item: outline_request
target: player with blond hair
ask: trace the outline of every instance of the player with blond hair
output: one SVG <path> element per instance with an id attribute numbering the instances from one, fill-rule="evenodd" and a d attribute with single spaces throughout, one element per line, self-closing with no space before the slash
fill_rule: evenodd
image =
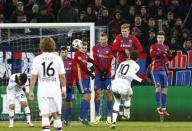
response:
<path id="1" fill-rule="evenodd" d="M 66 95 L 66 88 L 65 71 L 63 62 L 60 56 L 57 55 L 52 52 L 55 50 L 55 41 L 50 37 L 45 37 L 40 40 L 40 48 L 42 52 L 43 53 L 39 55 L 34 58 L 32 66 L 32 70 L 31 72 L 32 76 L 30 84 L 29 99 L 32 100 L 34 99 L 33 89 L 38 77 L 38 88 L 37 95 L 40 114 L 42 118 L 42 130 L 45 131 L 50 131 L 50 126 L 49 115 L 52 114 L 54 118 L 54 126 L 55 130 L 60 131 L 62 131 L 61 113 L 62 101 L 62 94 L 65 99 Z M 60 85 L 61 83 L 62 88 L 61 90 Z"/>

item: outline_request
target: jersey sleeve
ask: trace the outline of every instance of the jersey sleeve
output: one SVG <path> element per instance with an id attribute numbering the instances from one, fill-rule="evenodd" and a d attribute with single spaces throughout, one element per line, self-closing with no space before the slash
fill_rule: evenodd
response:
<path id="1" fill-rule="evenodd" d="M 99 63 L 98 56 L 97 58 L 97 53 L 96 46 L 94 46 L 92 50 L 93 52 L 94 63 L 97 65 L 98 70 L 101 70 Z"/>
<path id="2" fill-rule="evenodd" d="M 143 51 L 143 49 L 142 45 L 139 40 L 135 37 L 134 38 L 134 44 L 136 48 L 137 53 L 139 53 Z"/>
<path id="3" fill-rule="evenodd" d="M 31 74 L 36 75 L 38 74 L 38 69 L 37 65 L 38 67 L 37 56 L 33 61 Z"/>
<path id="4" fill-rule="evenodd" d="M 135 62 L 135 69 L 136 73 L 140 70 L 140 66 Z"/>
<path id="5" fill-rule="evenodd" d="M 85 71 L 83 72 L 88 72 L 87 66 L 82 62 L 82 59 L 79 52 L 76 52 L 75 55 L 74 59 L 75 63 L 79 65 L 81 70 Z"/>
<path id="6" fill-rule="evenodd" d="M 132 78 L 133 79 L 139 82 L 141 82 L 143 80 L 135 74 L 139 71 L 140 67 L 135 61 L 133 61 L 133 65 L 134 71 L 131 71 L 130 74 Z"/>
<path id="7" fill-rule="evenodd" d="M 120 40 L 121 42 L 120 38 L 121 40 L 120 35 L 119 35 L 117 36 L 116 37 L 113 43 L 112 48 L 113 53 L 115 53 L 119 51 L 124 51 L 124 49 L 120 47 Z"/>
<path id="8" fill-rule="evenodd" d="M 65 74 L 66 73 L 64 68 L 64 64 L 60 56 L 58 59 L 59 68 L 58 73 L 61 74 Z"/>
<path id="9" fill-rule="evenodd" d="M 141 82 L 143 80 L 135 74 L 133 74 L 131 75 L 132 79 L 133 79 L 139 82 Z"/>

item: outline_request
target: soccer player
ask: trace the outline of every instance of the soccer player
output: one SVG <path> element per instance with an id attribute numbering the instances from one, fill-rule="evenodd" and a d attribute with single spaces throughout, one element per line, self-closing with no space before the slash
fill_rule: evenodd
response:
<path id="1" fill-rule="evenodd" d="M 60 131 L 62 131 L 62 125 L 61 118 L 60 113 L 61 115 L 62 101 L 62 95 L 65 99 L 66 95 L 66 89 L 65 72 L 64 65 L 62 60 L 61 57 L 53 53 L 55 49 L 55 44 L 54 40 L 50 37 L 45 37 L 40 39 L 40 48 L 43 53 L 35 57 L 33 61 L 31 75 L 32 73 L 32 76 L 30 84 L 29 99 L 32 100 L 34 99 L 33 89 L 37 79 L 38 77 L 38 91 L 37 93 L 40 115 L 42 118 L 42 130 L 45 131 L 50 131 L 50 126 L 49 115 L 52 114 L 54 118 L 54 126 L 55 130 Z M 61 83 L 62 89 L 61 91 L 60 85 Z"/>
<path id="2" fill-rule="evenodd" d="M 166 45 L 164 45 L 165 37 L 165 33 L 161 31 L 157 33 L 157 43 L 152 44 L 150 47 L 150 55 L 152 59 L 151 68 L 151 73 L 153 80 L 155 84 L 156 90 L 156 97 L 157 113 L 161 115 L 165 115 L 169 116 L 170 114 L 167 112 L 166 107 L 167 96 L 168 84 L 168 76 L 167 67 L 166 65 L 168 61 L 173 59 L 176 55 L 176 52 L 171 53 L 168 46 Z"/>
<path id="3" fill-rule="evenodd" d="M 126 60 L 127 58 L 127 54 L 126 56 L 125 50 L 128 50 L 129 52 L 136 51 L 137 53 L 141 53 L 143 50 L 143 48 L 141 44 L 137 38 L 133 35 L 130 34 L 130 25 L 128 24 L 125 24 L 121 25 L 121 34 L 117 35 L 113 43 L 112 49 L 113 53 L 116 58 L 117 66 L 118 68 L 118 66 L 121 62 Z M 123 105 L 121 103 L 121 108 L 119 109 L 121 109 Z M 123 114 L 121 112 L 121 111 L 119 113 Z"/>
<path id="4" fill-rule="evenodd" d="M 119 105 L 120 107 L 121 100 L 124 100 L 124 117 L 128 117 L 126 118 L 129 119 L 130 112 L 131 98 L 132 94 L 133 96 L 133 90 L 132 92 L 131 84 L 132 80 L 135 80 L 139 82 L 142 82 L 142 79 L 137 76 L 136 74 L 139 70 L 140 69 L 139 65 L 135 62 L 137 60 L 138 56 L 138 54 L 134 51 L 130 54 L 131 53 L 127 50 L 125 50 L 125 51 L 127 58 L 128 59 L 122 62 L 121 62 L 116 72 L 116 74 L 114 80 L 112 80 L 112 90 L 114 97 L 114 101 L 112 117 L 113 122 L 112 123 L 111 128 L 115 128 L 119 110 Z"/>
<path id="5" fill-rule="evenodd" d="M 88 54 L 87 56 L 87 42 L 82 42 L 79 46 L 79 47 L 78 51 L 75 52 L 74 61 L 74 66 L 76 73 L 75 72 L 76 76 L 77 86 L 80 93 L 81 95 L 82 93 L 82 99 L 80 109 L 80 114 L 79 119 L 84 125 L 89 126 L 88 117 L 88 112 L 90 105 L 90 95 L 91 91 L 90 84 L 90 76 L 93 80 L 94 79 L 94 75 L 92 74 L 94 70 L 92 65 L 90 69 L 88 67 L 89 62 L 90 63 L 95 64 L 93 59 L 90 58 Z"/>
<path id="6" fill-rule="evenodd" d="M 68 57 L 68 51 L 67 47 L 61 47 L 60 51 L 60 55 L 64 63 L 64 66 L 66 73 L 65 75 L 66 79 L 67 94 L 66 99 L 67 104 L 66 111 L 66 119 L 65 117 L 66 122 L 66 126 L 69 127 L 71 126 L 71 122 L 72 108 L 72 101 L 74 98 L 74 90 L 72 86 L 72 76 L 73 72 L 72 74 L 73 64 L 73 59 Z M 62 118 L 64 121 L 64 107 L 62 110 Z"/>
<path id="7" fill-rule="evenodd" d="M 127 57 L 125 53 L 125 49 L 127 49 L 131 52 L 133 51 L 137 51 L 137 53 L 139 53 L 143 51 L 143 48 L 141 44 L 137 38 L 135 36 L 131 35 L 130 34 L 130 25 L 128 24 L 125 24 L 121 25 L 121 34 L 117 35 L 113 43 L 112 49 L 114 54 L 116 55 L 117 62 L 118 64 L 125 60 L 126 60 Z"/>
<path id="8" fill-rule="evenodd" d="M 100 121 L 101 117 L 100 112 L 100 108 L 101 94 L 102 90 L 106 90 L 107 104 L 108 111 L 107 112 L 107 119 L 106 123 L 109 124 L 111 124 L 112 106 L 112 98 L 110 90 L 111 78 L 111 62 L 113 57 L 111 54 L 112 48 L 108 43 L 108 38 L 107 34 L 103 33 L 102 32 L 99 39 L 99 43 L 94 46 L 93 49 L 93 55 L 95 63 L 97 63 L 98 66 L 96 67 L 95 74 L 95 92 L 96 90 L 95 99 L 95 104 L 96 116 L 96 120 L 95 124 L 98 124 Z"/>
<path id="9" fill-rule="evenodd" d="M 7 95 L 9 107 L 9 127 L 11 128 L 13 127 L 14 119 L 15 102 L 15 100 L 17 100 L 19 101 L 21 105 L 24 109 L 26 116 L 27 120 L 27 124 L 31 127 L 34 125 L 31 122 L 31 118 L 30 111 L 27 100 L 25 93 L 29 93 L 29 81 L 27 79 L 27 75 L 24 73 L 17 73 L 12 75 L 11 74 L 7 88 Z"/>

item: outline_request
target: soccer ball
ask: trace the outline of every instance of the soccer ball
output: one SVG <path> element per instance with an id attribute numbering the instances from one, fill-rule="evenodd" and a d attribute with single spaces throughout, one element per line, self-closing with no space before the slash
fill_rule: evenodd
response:
<path id="1" fill-rule="evenodd" d="M 79 39 L 74 39 L 72 43 L 72 47 L 75 49 L 78 49 L 82 43 L 83 42 Z"/>

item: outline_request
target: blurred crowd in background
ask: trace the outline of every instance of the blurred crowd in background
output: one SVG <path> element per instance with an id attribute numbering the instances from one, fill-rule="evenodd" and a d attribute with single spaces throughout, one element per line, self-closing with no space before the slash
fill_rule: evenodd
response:
<path id="1" fill-rule="evenodd" d="M 129 23 L 131 26 L 131 33 L 139 39 L 142 44 L 144 48 L 144 52 L 148 52 L 150 44 L 156 41 L 156 33 L 160 30 L 165 31 L 166 35 L 166 42 L 172 50 L 188 50 L 192 49 L 192 34 L 191 36 L 192 28 L 184 26 L 187 19 L 187 15 L 189 18 L 192 0 L 19 0 L 0 0 L 0 23 L 49 23 L 58 22 L 62 23 L 71 22 L 94 22 L 96 26 L 108 26 L 109 30 L 109 34 L 110 42 L 114 42 L 113 41 L 116 35 L 120 33 L 120 26 L 124 23 Z"/>

